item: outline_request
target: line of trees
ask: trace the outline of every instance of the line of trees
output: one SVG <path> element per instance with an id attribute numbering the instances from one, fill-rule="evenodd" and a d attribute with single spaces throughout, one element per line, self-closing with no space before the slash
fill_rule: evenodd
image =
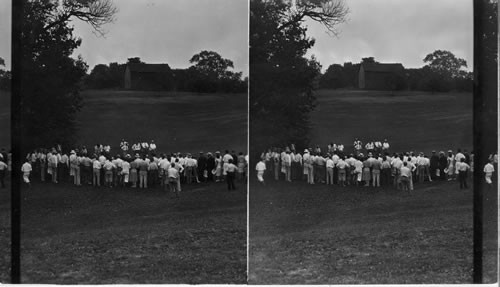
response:
<path id="1" fill-rule="evenodd" d="M 9 91 L 11 86 L 11 72 L 1 67 L 5 67 L 5 61 L 1 56 L 0 58 L 0 90 L 2 90 Z"/>
<path id="2" fill-rule="evenodd" d="M 224 58 L 214 51 L 202 51 L 193 55 L 189 62 L 192 64 L 189 68 L 172 70 L 175 89 L 179 91 L 211 93 L 220 92 L 228 93 L 247 92 L 247 79 L 242 79 L 242 72 L 235 72 L 231 70 L 234 66 L 232 61 Z M 128 58 L 127 63 L 120 63 L 113 62 L 109 64 L 99 64 L 94 67 L 88 76 L 85 77 L 84 83 L 86 88 L 93 89 L 122 89 L 124 86 L 124 77 L 127 64 L 133 63 L 142 64 L 146 64 L 138 57 Z"/>
<path id="3" fill-rule="evenodd" d="M 405 69 L 403 76 L 394 77 L 393 90 L 414 90 L 438 92 L 447 92 L 453 90 L 471 92 L 473 85 L 473 73 L 464 70 L 468 65 L 465 60 L 457 57 L 452 52 L 441 50 L 437 50 L 429 54 L 422 60 L 425 64 L 422 68 Z M 361 63 L 379 63 L 372 57 L 366 57 L 359 63 L 346 62 L 342 65 L 338 64 L 333 64 L 329 66 L 325 73 L 321 75 L 319 82 L 320 88 L 328 89 L 351 88 L 358 88 L 358 83 L 359 71 Z"/>

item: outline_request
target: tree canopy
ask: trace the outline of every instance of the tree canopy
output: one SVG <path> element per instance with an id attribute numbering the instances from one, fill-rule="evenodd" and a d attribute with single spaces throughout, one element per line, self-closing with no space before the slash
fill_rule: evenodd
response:
<path id="1" fill-rule="evenodd" d="M 302 23 L 308 18 L 314 20 L 324 25 L 327 30 L 335 34 L 337 25 L 345 21 L 348 10 L 343 1 L 279 1 L 251 0 L 250 5 L 250 119 L 251 147 L 256 151 L 250 153 L 255 154 L 272 145 L 279 145 L 295 143 L 298 148 L 308 145 L 308 136 L 310 128 L 309 115 L 315 106 L 315 99 L 313 91 L 321 67 L 314 57 L 310 58 L 305 57 L 306 51 L 313 46 L 315 41 L 307 36 L 307 29 Z"/>
<path id="2" fill-rule="evenodd" d="M 87 22 L 97 31 L 103 33 L 101 29 L 103 24 L 110 22 L 115 11 L 110 0 L 88 0 L 42 1 L 32 0 L 24 2 L 21 39 L 22 45 L 21 55 L 23 72 L 21 76 L 21 93 L 20 102 L 21 108 L 20 123 L 22 131 L 21 151 L 25 152 L 31 148 L 52 146 L 58 143 L 67 145 L 73 142 L 76 129 L 75 116 L 77 111 L 81 108 L 82 100 L 79 92 L 82 77 L 86 74 L 88 67 L 81 57 L 73 58 L 71 56 L 75 49 L 81 45 L 81 39 L 73 36 L 73 28 L 67 24 L 71 19 L 76 18 Z"/>

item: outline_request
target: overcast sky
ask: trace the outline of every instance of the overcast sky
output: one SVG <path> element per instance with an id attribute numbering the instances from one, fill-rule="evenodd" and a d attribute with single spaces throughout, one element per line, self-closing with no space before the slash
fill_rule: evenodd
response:
<path id="1" fill-rule="evenodd" d="M 428 54 L 438 49 L 451 51 L 455 56 L 465 59 L 468 65 L 468 69 L 472 71 L 473 57 L 473 19 L 472 0 L 344 0 L 350 10 L 347 22 L 339 26 L 340 33 L 338 37 L 327 35 L 323 26 L 311 21 L 306 22 L 309 28 L 308 35 L 316 39 L 316 44 L 308 53 L 308 55 L 314 54 L 322 65 L 323 71 L 327 69 L 333 63 L 342 64 L 349 61 L 355 63 L 360 62 L 362 57 L 373 57 L 380 62 L 402 63 L 406 68 L 422 67 L 424 64 L 422 60 Z"/>
<path id="2" fill-rule="evenodd" d="M 5 60 L 6 69 L 10 70 L 11 64 L 11 0 L 0 0 L 0 57 Z"/>
<path id="3" fill-rule="evenodd" d="M 91 68 L 96 64 L 113 62 L 124 63 L 131 57 L 140 57 L 142 61 L 149 63 L 167 63 L 173 68 L 186 68 L 190 66 L 189 59 L 195 54 L 205 50 L 216 51 L 223 57 L 234 61 L 234 71 L 243 71 L 244 75 L 248 75 L 248 4 L 247 0 L 113 0 L 118 10 L 115 22 L 104 27 L 107 32 L 105 38 L 95 35 L 89 25 L 81 22 L 74 21 L 75 33 L 83 38 L 83 43 L 74 54 L 81 54 Z"/>
<path id="4" fill-rule="evenodd" d="M 119 10 L 115 23 L 104 26 L 107 33 L 105 38 L 93 34 L 89 26 L 80 22 L 74 21 L 75 33 L 83 38 L 83 43 L 76 53 L 82 55 L 91 68 L 98 63 L 125 62 L 127 58 L 138 56 L 144 61 L 152 63 L 167 63 L 174 68 L 188 68 L 191 56 L 203 50 L 214 50 L 235 63 L 235 70 L 248 75 L 248 0 L 114 0 Z M 427 54 L 439 49 L 448 50 L 467 61 L 469 69 L 472 70 L 473 50 L 473 25 L 472 0 L 345 0 L 350 10 L 347 22 L 339 26 L 340 33 L 338 37 L 328 35 L 322 26 L 314 22 L 308 21 L 308 34 L 316 39 L 316 45 L 309 51 L 308 55 L 314 54 L 323 66 L 324 71 L 331 63 L 359 62 L 362 57 L 372 56 L 380 62 L 399 62 L 408 68 L 424 66 L 422 60 Z M 11 0 L 0 0 L 0 56 L 6 60 L 6 67 L 10 69 Z"/>

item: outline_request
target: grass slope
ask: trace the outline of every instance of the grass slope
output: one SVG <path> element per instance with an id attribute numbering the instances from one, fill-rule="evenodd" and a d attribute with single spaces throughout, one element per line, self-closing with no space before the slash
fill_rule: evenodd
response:
<path id="1" fill-rule="evenodd" d="M 411 196 L 389 188 L 385 189 L 328 187 L 324 185 L 310 186 L 300 182 L 290 184 L 269 179 L 265 188 L 250 180 L 249 230 L 250 248 L 249 282 L 255 284 L 350 284 L 369 283 L 373 284 L 398 283 L 472 283 L 472 190 L 460 191 L 457 182 L 416 185 L 416 190 Z M 311 144 L 325 147 L 329 142 L 344 143 L 349 152 L 355 136 L 364 141 L 388 138 L 392 151 L 423 151 L 429 154 L 431 150 L 472 149 L 472 95 L 463 93 L 434 94 L 418 92 L 395 92 L 336 90 L 320 90 L 317 94 L 317 107 L 310 117 L 313 125 Z M 497 282 L 497 191 L 485 190 L 484 243 L 484 283 Z"/>
<path id="2" fill-rule="evenodd" d="M 223 183 L 215 184 L 184 186 L 180 199 L 174 199 L 159 189 L 146 191 L 134 189 L 81 187 L 76 188 L 68 184 L 55 185 L 35 183 L 32 189 L 23 189 L 22 238 L 22 283 L 72 284 L 77 283 L 95 284 L 140 283 L 246 283 L 246 189 L 240 183 L 238 191 L 228 192 Z"/>
<path id="3" fill-rule="evenodd" d="M 11 96 L 10 92 L 5 92 L 7 91 L 0 90 L 0 148 L 4 146 L 8 151 L 11 144 L 10 132 L 11 106 Z"/>
<path id="4" fill-rule="evenodd" d="M 89 90 L 82 93 L 84 100 L 84 106 L 77 117 L 79 132 L 77 136 L 78 142 L 92 147 L 97 143 L 108 144 L 116 151 L 122 138 L 131 143 L 141 140 L 155 140 L 159 152 L 187 152 L 212 151 L 228 149 L 246 153 L 247 147 L 247 94 L 208 94 L 161 92 Z"/>
<path id="5" fill-rule="evenodd" d="M 291 184 L 270 181 L 266 187 L 252 184 L 250 198 L 250 284 L 354 284 L 463 283 L 471 281 L 472 263 L 472 192 L 458 190 L 458 183 L 438 183 L 419 185 L 412 195 L 389 189 L 327 187 L 323 185 L 309 186 L 302 182 Z"/>
<path id="6" fill-rule="evenodd" d="M 423 151 L 429 154 L 434 149 L 438 151 L 459 148 L 472 150 L 472 95 L 468 93 L 439 93 L 433 94 L 421 92 L 395 92 L 393 96 L 390 92 L 368 91 L 333 90 L 319 90 L 317 94 L 317 106 L 311 117 L 313 128 L 311 144 L 325 146 L 330 142 L 343 143 L 351 150 L 355 136 L 364 142 L 371 140 L 382 140 L 387 137 L 393 151 Z"/>

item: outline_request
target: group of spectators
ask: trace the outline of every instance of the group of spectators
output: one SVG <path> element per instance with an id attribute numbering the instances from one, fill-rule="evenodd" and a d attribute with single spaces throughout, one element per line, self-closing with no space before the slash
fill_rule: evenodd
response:
<path id="1" fill-rule="evenodd" d="M 12 155 L 10 151 L 9 152 L 4 148 L 3 147 L 0 151 L 0 188 L 4 188 L 6 187 L 5 183 L 5 179 L 7 175 L 11 170 L 12 160 Z"/>
<path id="2" fill-rule="evenodd" d="M 30 177 L 38 178 L 42 182 L 49 181 L 53 183 L 70 182 L 77 186 L 87 185 L 111 187 L 154 188 L 160 186 L 177 194 L 181 191 L 181 184 L 186 184 L 206 182 L 227 182 L 228 190 L 235 190 L 235 180 L 242 182 L 246 181 L 247 163 L 247 158 L 241 151 L 238 156 L 233 150 L 231 154 L 227 149 L 223 155 L 218 150 L 214 153 L 201 151 L 197 157 L 189 153 L 183 154 L 179 153 L 157 154 L 155 142 L 134 144 L 131 150 L 128 149 L 128 143 L 122 139 L 119 152 L 113 154 L 109 145 L 96 144 L 91 154 L 84 145 L 64 152 L 60 145 L 49 149 L 41 148 L 27 154 L 25 162 L 22 167 L 23 179 L 26 184 L 31 185 Z"/>
<path id="3" fill-rule="evenodd" d="M 413 184 L 419 182 L 442 180 L 458 180 L 460 188 L 468 188 L 467 180 L 474 168 L 474 153 L 459 149 L 455 153 L 451 150 L 438 152 L 434 151 L 429 155 L 423 152 L 415 153 L 411 151 L 402 153 L 389 153 L 389 145 L 387 141 L 370 143 L 362 150 L 360 141 L 356 139 L 353 145 L 353 152 L 349 154 L 344 153 L 343 145 L 329 144 L 326 152 L 322 152 L 320 147 L 306 149 L 301 153 L 295 149 L 294 144 L 282 148 L 274 147 L 269 149 L 261 154 L 261 159 L 256 166 L 258 182 L 264 183 L 264 177 L 288 181 L 305 181 L 310 184 L 320 183 L 329 185 L 378 187 L 385 186 L 393 186 L 400 189 L 409 191 L 413 190 Z M 491 178 L 497 161 L 497 154 L 491 154 L 489 162 L 484 167 L 485 179 L 488 184 L 492 184 Z"/>

